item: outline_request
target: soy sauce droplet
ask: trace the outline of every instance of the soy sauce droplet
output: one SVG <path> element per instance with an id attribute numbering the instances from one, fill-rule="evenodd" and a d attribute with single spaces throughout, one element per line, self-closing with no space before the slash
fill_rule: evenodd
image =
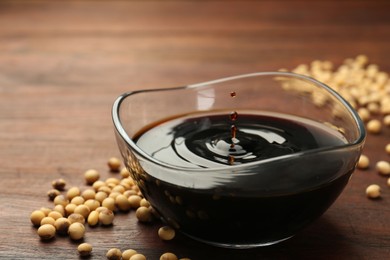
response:
<path id="1" fill-rule="evenodd" d="M 234 112 L 231 112 L 230 117 L 231 121 L 236 121 L 238 116 L 238 113 L 236 111 L 232 111 Z"/>
<path id="2" fill-rule="evenodd" d="M 231 137 L 232 139 L 236 138 L 237 128 L 235 125 L 231 125 Z"/>

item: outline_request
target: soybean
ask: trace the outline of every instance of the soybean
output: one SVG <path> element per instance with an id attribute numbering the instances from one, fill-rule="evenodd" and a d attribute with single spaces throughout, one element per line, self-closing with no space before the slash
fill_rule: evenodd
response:
<path id="1" fill-rule="evenodd" d="M 84 190 L 81 194 L 81 198 L 82 196 L 85 200 L 94 199 L 95 199 L 96 193 L 94 189 L 88 189 Z"/>
<path id="2" fill-rule="evenodd" d="M 120 249 L 116 248 L 113 248 L 109 250 L 108 251 L 106 254 L 107 259 L 110 260 L 120 260 L 122 256 L 122 251 L 121 253 Z"/>
<path id="3" fill-rule="evenodd" d="M 80 214 L 76 213 L 72 213 L 72 214 L 68 216 L 68 220 L 69 220 L 71 224 L 74 223 L 79 223 L 84 224 L 85 222 L 85 218 Z"/>
<path id="4" fill-rule="evenodd" d="M 55 197 L 61 194 L 59 190 L 55 189 L 52 189 L 48 191 L 47 194 L 48 198 L 53 201 Z"/>
<path id="5" fill-rule="evenodd" d="M 69 227 L 71 223 L 70 222 L 67 218 L 61 217 L 56 220 L 54 225 L 58 234 L 63 235 L 67 234 Z"/>
<path id="6" fill-rule="evenodd" d="M 130 210 L 131 206 L 130 201 L 129 203 L 128 199 L 125 195 L 121 194 L 115 198 L 115 203 L 118 208 L 122 211 L 126 211 Z"/>
<path id="7" fill-rule="evenodd" d="M 373 199 L 379 198 L 381 194 L 381 189 L 379 185 L 375 184 L 373 184 L 369 185 L 366 189 L 366 194 L 368 198 Z"/>
<path id="8" fill-rule="evenodd" d="M 48 216 L 51 217 L 56 220 L 59 218 L 63 217 L 64 216 L 60 213 L 56 211 L 53 211 L 49 213 Z"/>
<path id="9" fill-rule="evenodd" d="M 361 154 L 358 162 L 357 167 L 361 169 L 367 169 L 369 166 L 369 162 L 370 164 L 369 158 L 365 155 L 362 154 L 362 156 Z"/>
<path id="10" fill-rule="evenodd" d="M 99 220 L 99 212 L 97 211 L 92 211 L 89 215 L 87 221 L 90 226 L 96 226 L 98 224 Z"/>
<path id="11" fill-rule="evenodd" d="M 168 226 L 164 226 L 160 228 L 159 228 L 158 232 L 158 236 L 163 240 L 172 240 L 175 236 L 175 230 L 172 228 Z"/>
<path id="12" fill-rule="evenodd" d="M 140 206 L 136 211 L 136 215 L 137 219 L 141 222 L 151 222 L 153 217 L 150 209 L 146 207 Z"/>
<path id="13" fill-rule="evenodd" d="M 374 120 L 370 120 L 367 124 L 367 131 L 370 133 L 375 134 L 379 134 L 381 131 L 382 125 L 380 121 L 376 119 L 372 119 Z"/>
<path id="14" fill-rule="evenodd" d="M 66 185 L 66 181 L 62 179 L 59 179 L 52 181 L 52 185 L 54 189 L 56 189 L 60 191 L 63 191 Z"/>
<path id="15" fill-rule="evenodd" d="M 390 175 L 390 163 L 386 161 L 378 161 L 376 165 L 376 168 L 379 174 L 380 173 L 382 175 Z"/>
<path id="16" fill-rule="evenodd" d="M 80 195 L 81 193 L 80 189 L 77 187 L 71 187 L 67 192 L 67 197 L 70 201 L 71 200 L 75 197 Z"/>
<path id="17" fill-rule="evenodd" d="M 46 240 L 52 239 L 55 236 L 56 230 L 54 226 L 50 224 L 45 224 L 39 227 L 37 232 L 41 239 Z"/>
<path id="18" fill-rule="evenodd" d="M 99 222 L 103 225 L 111 225 L 113 222 L 114 218 L 114 214 L 111 210 L 107 209 L 103 209 L 99 214 Z"/>
<path id="19" fill-rule="evenodd" d="M 85 218 L 83 219 L 87 218 L 90 212 L 90 210 L 87 205 L 82 204 L 84 205 L 79 205 L 74 209 L 74 213 L 76 213 L 81 215 Z"/>
<path id="20" fill-rule="evenodd" d="M 137 254 L 134 255 L 130 257 L 130 260 L 146 260 L 146 257 L 142 254 L 137 253 Z"/>
<path id="21" fill-rule="evenodd" d="M 56 220 L 55 220 L 51 217 L 45 217 L 41 220 L 40 224 L 41 226 L 45 224 L 49 224 L 54 226 Z"/>
<path id="22" fill-rule="evenodd" d="M 69 202 L 69 200 L 63 195 L 59 195 L 55 197 L 54 200 L 54 204 L 57 205 L 61 205 L 65 207 Z"/>
<path id="23" fill-rule="evenodd" d="M 114 172 L 118 172 L 119 171 L 121 166 L 121 162 L 118 158 L 114 157 L 111 157 L 108 161 L 107 163 L 110 170 Z"/>
<path id="24" fill-rule="evenodd" d="M 40 210 L 36 210 L 32 212 L 30 216 L 30 219 L 34 226 L 39 226 L 43 218 L 47 217 L 46 216 L 44 212 Z"/>
<path id="25" fill-rule="evenodd" d="M 390 143 L 385 146 L 385 150 L 387 154 L 390 154 Z"/>
<path id="26" fill-rule="evenodd" d="M 128 249 L 122 252 L 122 260 L 129 260 L 133 255 L 137 254 L 137 251 L 132 249 Z"/>
<path id="27" fill-rule="evenodd" d="M 168 252 L 160 256 L 160 260 L 178 260 L 177 256 L 175 254 Z"/>
<path id="28" fill-rule="evenodd" d="M 92 185 L 94 183 L 99 180 L 100 176 L 99 172 L 97 170 L 93 169 L 91 169 L 87 170 L 84 174 L 85 180 L 88 185 Z"/>
<path id="29" fill-rule="evenodd" d="M 78 222 L 75 222 L 70 225 L 68 229 L 68 233 L 71 239 L 74 240 L 79 240 L 84 237 L 85 232 L 85 228 L 84 225 Z"/>
<path id="30" fill-rule="evenodd" d="M 91 244 L 87 243 L 83 243 L 79 245 L 77 249 L 81 257 L 82 255 L 82 257 L 89 256 L 91 254 L 92 250 L 93 249 Z"/>

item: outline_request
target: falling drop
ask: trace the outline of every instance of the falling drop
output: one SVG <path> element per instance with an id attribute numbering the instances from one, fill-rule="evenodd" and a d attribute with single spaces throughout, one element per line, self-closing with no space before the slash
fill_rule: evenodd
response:
<path id="1" fill-rule="evenodd" d="M 231 121 L 236 121 L 238 117 L 238 113 L 236 111 L 232 111 L 234 112 L 231 112 L 230 117 Z"/>
<path id="2" fill-rule="evenodd" d="M 232 142 L 233 144 L 233 139 L 235 139 L 236 138 L 237 128 L 235 125 L 231 125 L 231 134 Z"/>

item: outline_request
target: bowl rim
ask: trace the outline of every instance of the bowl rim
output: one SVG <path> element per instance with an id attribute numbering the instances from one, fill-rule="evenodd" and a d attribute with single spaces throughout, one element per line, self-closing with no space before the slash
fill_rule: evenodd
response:
<path id="1" fill-rule="evenodd" d="M 363 121 L 362 121 L 357 112 L 343 97 L 330 87 L 323 83 L 311 77 L 291 72 L 267 71 L 269 72 L 256 72 L 221 78 L 204 82 L 181 86 L 165 88 L 142 89 L 123 93 L 115 100 L 112 106 L 112 118 L 115 130 L 126 143 L 131 146 L 133 152 L 135 152 L 144 159 L 153 163 L 158 166 L 172 170 L 191 172 L 210 172 L 225 171 L 228 169 L 234 171 L 249 167 L 268 163 L 282 159 L 291 159 L 307 155 L 333 151 L 350 148 L 364 144 L 366 137 L 366 132 Z M 352 117 L 357 126 L 357 130 L 359 131 L 359 136 L 351 143 L 346 143 L 345 145 L 324 147 L 325 148 L 317 148 L 271 158 L 242 164 L 232 165 L 221 165 L 221 167 L 201 168 L 179 166 L 163 162 L 154 158 L 141 149 L 128 135 L 122 125 L 119 114 L 119 110 L 123 101 L 130 96 L 139 93 L 177 90 L 198 88 L 207 85 L 245 78 L 256 77 L 259 76 L 284 76 L 296 78 L 312 83 L 319 86 L 324 89 L 337 99 L 347 110 Z"/>

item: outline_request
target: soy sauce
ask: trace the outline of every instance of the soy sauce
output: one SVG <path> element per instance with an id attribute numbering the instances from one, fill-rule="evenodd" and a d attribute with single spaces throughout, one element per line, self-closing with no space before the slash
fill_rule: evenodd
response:
<path id="1" fill-rule="evenodd" d="M 158 122 L 149 126 L 133 137 L 139 147 L 154 158 L 173 165 L 194 168 L 209 168 L 225 165 L 232 165 L 228 156 L 234 156 L 234 165 L 252 162 L 327 146 L 335 146 L 345 144 L 341 136 L 329 131 L 330 129 L 321 124 L 305 120 L 297 121 L 292 119 L 268 115 L 246 114 L 239 114 L 239 125 L 231 124 L 232 120 L 227 117 L 225 113 L 200 116 L 192 115 L 181 117 L 167 121 Z M 233 118 L 237 116 L 235 111 Z"/>
<path id="2" fill-rule="evenodd" d="M 133 137 L 138 147 L 157 160 L 173 166 L 178 166 L 183 175 L 175 183 L 156 178 L 154 172 L 148 172 L 148 179 L 137 175 L 138 168 L 133 170 L 133 178 L 137 181 L 143 194 L 170 225 L 196 239 L 222 245 L 232 244 L 236 245 L 265 244 L 288 238 L 319 216 L 330 206 L 346 185 L 353 170 L 353 165 L 346 165 L 347 158 L 339 154 L 322 156 L 320 161 L 308 159 L 303 167 L 299 164 L 290 164 L 286 156 L 320 148 L 345 145 L 346 141 L 341 133 L 325 125 L 302 118 L 272 113 L 255 113 L 239 111 L 239 119 L 235 123 L 235 134 L 233 139 L 230 129 L 233 123 L 226 112 L 202 114 L 190 114 L 156 122 L 143 129 Z M 226 180 L 211 182 L 201 188 L 190 182 L 191 172 L 198 170 L 228 168 L 246 164 L 251 165 L 245 174 L 235 174 L 234 170 L 226 172 Z M 274 164 L 268 169 L 267 164 L 257 167 L 255 162 L 277 158 L 281 157 L 280 164 Z M 285 176 L 284 172 L 291 172 L 291 166 L 300 170 L 289 176 Z M 325 166 L 316 169 L 320 164 Z M 203 174 L 213 173 L 209 171 Z"/>

